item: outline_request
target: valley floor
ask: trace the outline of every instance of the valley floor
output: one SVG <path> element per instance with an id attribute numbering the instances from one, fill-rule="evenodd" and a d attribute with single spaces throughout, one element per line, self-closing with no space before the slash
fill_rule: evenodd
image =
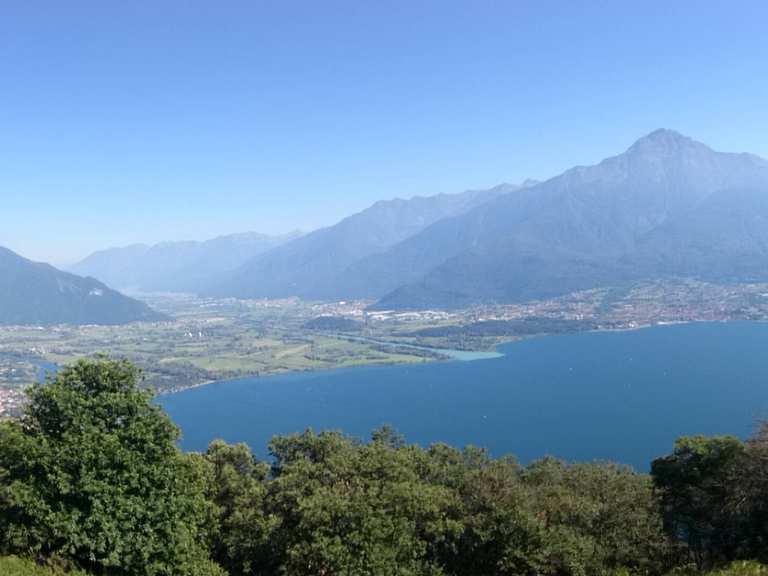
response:
<path id="1" fill-rule="evenodd" d="M 309 303 L 295 299 L 246 301 L 202 299 L 183 295 L 144 295 L 144 299 L 157 309 L 173 317 L 172 321 L 114 326 L 0 327 L 0 414 L 16 412 L 23 397 L 22 389 L 39 377 L 42 366 L 59 365 L 102 352 L 132 360 L 144 369 L 147 383 L 163 394 L 214 381 L 253 375 L 268 375 L 291 371 L 314 370 L 364 365 L 421 362 L 446 358 L 444 350 L 488 351 L 503 342 L 540 335 L 595 330 L 631 329 L 654 324 L 697 321 L 768 320 L 768 284 L 715 285 L 687 280 L 670 280 L 579 292 L 561 298 L 510 305 L 491 305 L 452 311 L 365 311 L 367 302 Z"/>

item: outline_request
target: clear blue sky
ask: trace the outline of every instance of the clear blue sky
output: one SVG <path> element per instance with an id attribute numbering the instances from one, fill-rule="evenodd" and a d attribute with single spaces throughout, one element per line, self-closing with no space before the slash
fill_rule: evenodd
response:
<path id="1" fill-rule="evenodd" d="M 2 185 L 0 243 L 28 256 L 63 264 L 98 248 L 130 242 L 204 238 L 235 231 L 279 232 L 327 225 L 380 199 L 489 187 L 500 182 L 552 176 L 573 165 L 592 163 L 627 148 L 636 138 L 659 127 L 674 128 L 720 149 L 768 154 L 768 1 L 485 1 L 481 0 L 319 1 L 27 0 L 0 5 L 0 181 Z"/>

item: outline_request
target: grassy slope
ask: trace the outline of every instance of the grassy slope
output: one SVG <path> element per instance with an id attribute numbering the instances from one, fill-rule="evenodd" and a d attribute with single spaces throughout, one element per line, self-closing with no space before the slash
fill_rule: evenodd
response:
<path id="1" fill-rule="evenodd" d="M 61 569 L 56 569 L 49 567 L 40 566 L 29 560 L 19 558 L 12 556 L 7 557 L 0 557 L 0 575 L 7 576 L 87 576 L 85 573 L 78 571 L 67 572 Z"/>

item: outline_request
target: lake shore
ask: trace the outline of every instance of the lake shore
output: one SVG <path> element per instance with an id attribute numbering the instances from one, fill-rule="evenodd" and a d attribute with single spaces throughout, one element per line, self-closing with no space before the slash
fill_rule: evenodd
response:
<path id="1" fill-rule="evenodd" d="M 562 334 L 543 333 L 502 339 L 495 344 L 492 350 L 463 350 L 435 347 L 341 334 L 327 334 L 326 336 L 341 340 L 367 342 L 378 345 L 421 350 L 432 352 L 443 357 L 425 358 L 421 361 L 410 362 L 406 361 L 362 363 L 352 366 L 347 366 L 285 370 L 259 374 L 247 374 L 231 378 L 215 379 L 178 388 L 159 392 L 157 396 L 171 395 L 216 384 L 223 384 L 245 380 L 261 379 L 290 374 L 320 374 L 341 370 L 376 367 L 396 367 L 414 364 L 421 364 L 439 362 L 470 362 L 501 358 L 505 353 L 497 351 L 499 347 L 528 340 L 557 336 L 575 335 L 593 333 L 619 333 L 639 331 L 657 327 L 718 322 L 687 320 L 685 321 L 662 321 L 625 327 L 615 327 L 578 331 Z M 724 320 L 719 323 L 742 322 L 742 320 Z"/>
<path id="2" fill-rule="evenodd" d="M 514 454 L 523 462 L 548 454 L 571 460 L 609 459 L 647 470 L 651 458 L 669 450 L 677 436 L 699 434 L 748 436 L 756 419 L 768 415 L 768 360 L 761 352 L 768 343 L 768 326 L 763 322 L 702 322 L 532 338 L 500 346 L 501 357 L 485 362 L 426 362 L 410 366 L 366 367 L 282 374 L 269 378 L 243 378 L 157 398 L 182 429 L 184 450 L 202 450 L 214 437 L 233 442 L 245 441 L 257 449 L 265 447 L 273 436 L 307 430 L 340 430 L 363 439 L 381 425 L 391 424 L 409 440 L 423 446 L 442 441 L 459 448 L 469 444 L 485 446 L 495 455 Z"/>

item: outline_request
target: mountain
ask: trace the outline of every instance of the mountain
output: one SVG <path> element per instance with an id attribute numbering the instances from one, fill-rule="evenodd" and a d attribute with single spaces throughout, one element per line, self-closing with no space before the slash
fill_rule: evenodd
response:
<path id="1" fill-rule="evenodd" d="M 160 320 L 164 317 L 139 301 L 126 297 L 91 278 L 84 278 L 58 270 L 47 264 L 32 262 L 5 248 L 0 247 L 0 325 L 100 324 L 120 324 L 138 321 L 151 321 Z"/>
<path id="2" fill-rule="evenodd" d="M 255 256 L 298 237 L 300 233 L 294 232 L 280 236 L 271 236 L 255 233 L 246 233 L 223 236 L 202 242 L 189 241 L 181 242 L 166 242 L 154 245 L 139 244 L 96 252 L 70 268 L 73 273 L 93 277 L 118 288 L 146 292 L 197 292 L 223 275 L 233 270 Z"/>
<path id="3" fill-rule="evenodd" d="M 768 261 L 768 188 L 745 186 L 718 191 L 707 198 L 685 217 L 671 220 L 641 239 L 635 253 L 631 255 L 629 263 L 641 270 L 652 270 L 659 274 L 674 274 L 698 277 L 707 280 L 744 282 L 765 280 Z"/>
<path id="4" fill-rule="evenodd" d="M 717 152 L 672 130 L 658 130 L 639 140 L 624 153 L 589 167 L 576 167 L 552 179 L 513 194 L 505 194 L 462 215 L 439 221 L 365 264 L 365 275 L 389 279 L 379 285 L 383 291 L 399 284 L 377 302 L 376 308 L 454 307 L 481 302 L 511 302 L 559 295 L 570 291 L 647 277 L 688 275 L 712 280 L 751 281 L 768 279 L 768 161 L 752 155 Z"/>
<path id="5" fill-rule="evenodd" d="M 333 226 L 315 231 L 252 259 L 208 292 L 213 295 L 252 298 L 297 296 L 310 299 L 319 299 L 349 297 L 354 292 L 367 292 L 367 287 L 354 288 L 348 282 L 345 273 L 348 268 L 368 257 L 380 253 L 423 230 L 435 222 L 464 213 L 496 197 L 519 190 L 519 186 L 505 184 L 489 190 L 470 191 L 460 194 L 444 194 L 427 197 L 416 197 L 409 200 L 398 199 L 378 202 L 367 209 L 345 219 Z"/>

